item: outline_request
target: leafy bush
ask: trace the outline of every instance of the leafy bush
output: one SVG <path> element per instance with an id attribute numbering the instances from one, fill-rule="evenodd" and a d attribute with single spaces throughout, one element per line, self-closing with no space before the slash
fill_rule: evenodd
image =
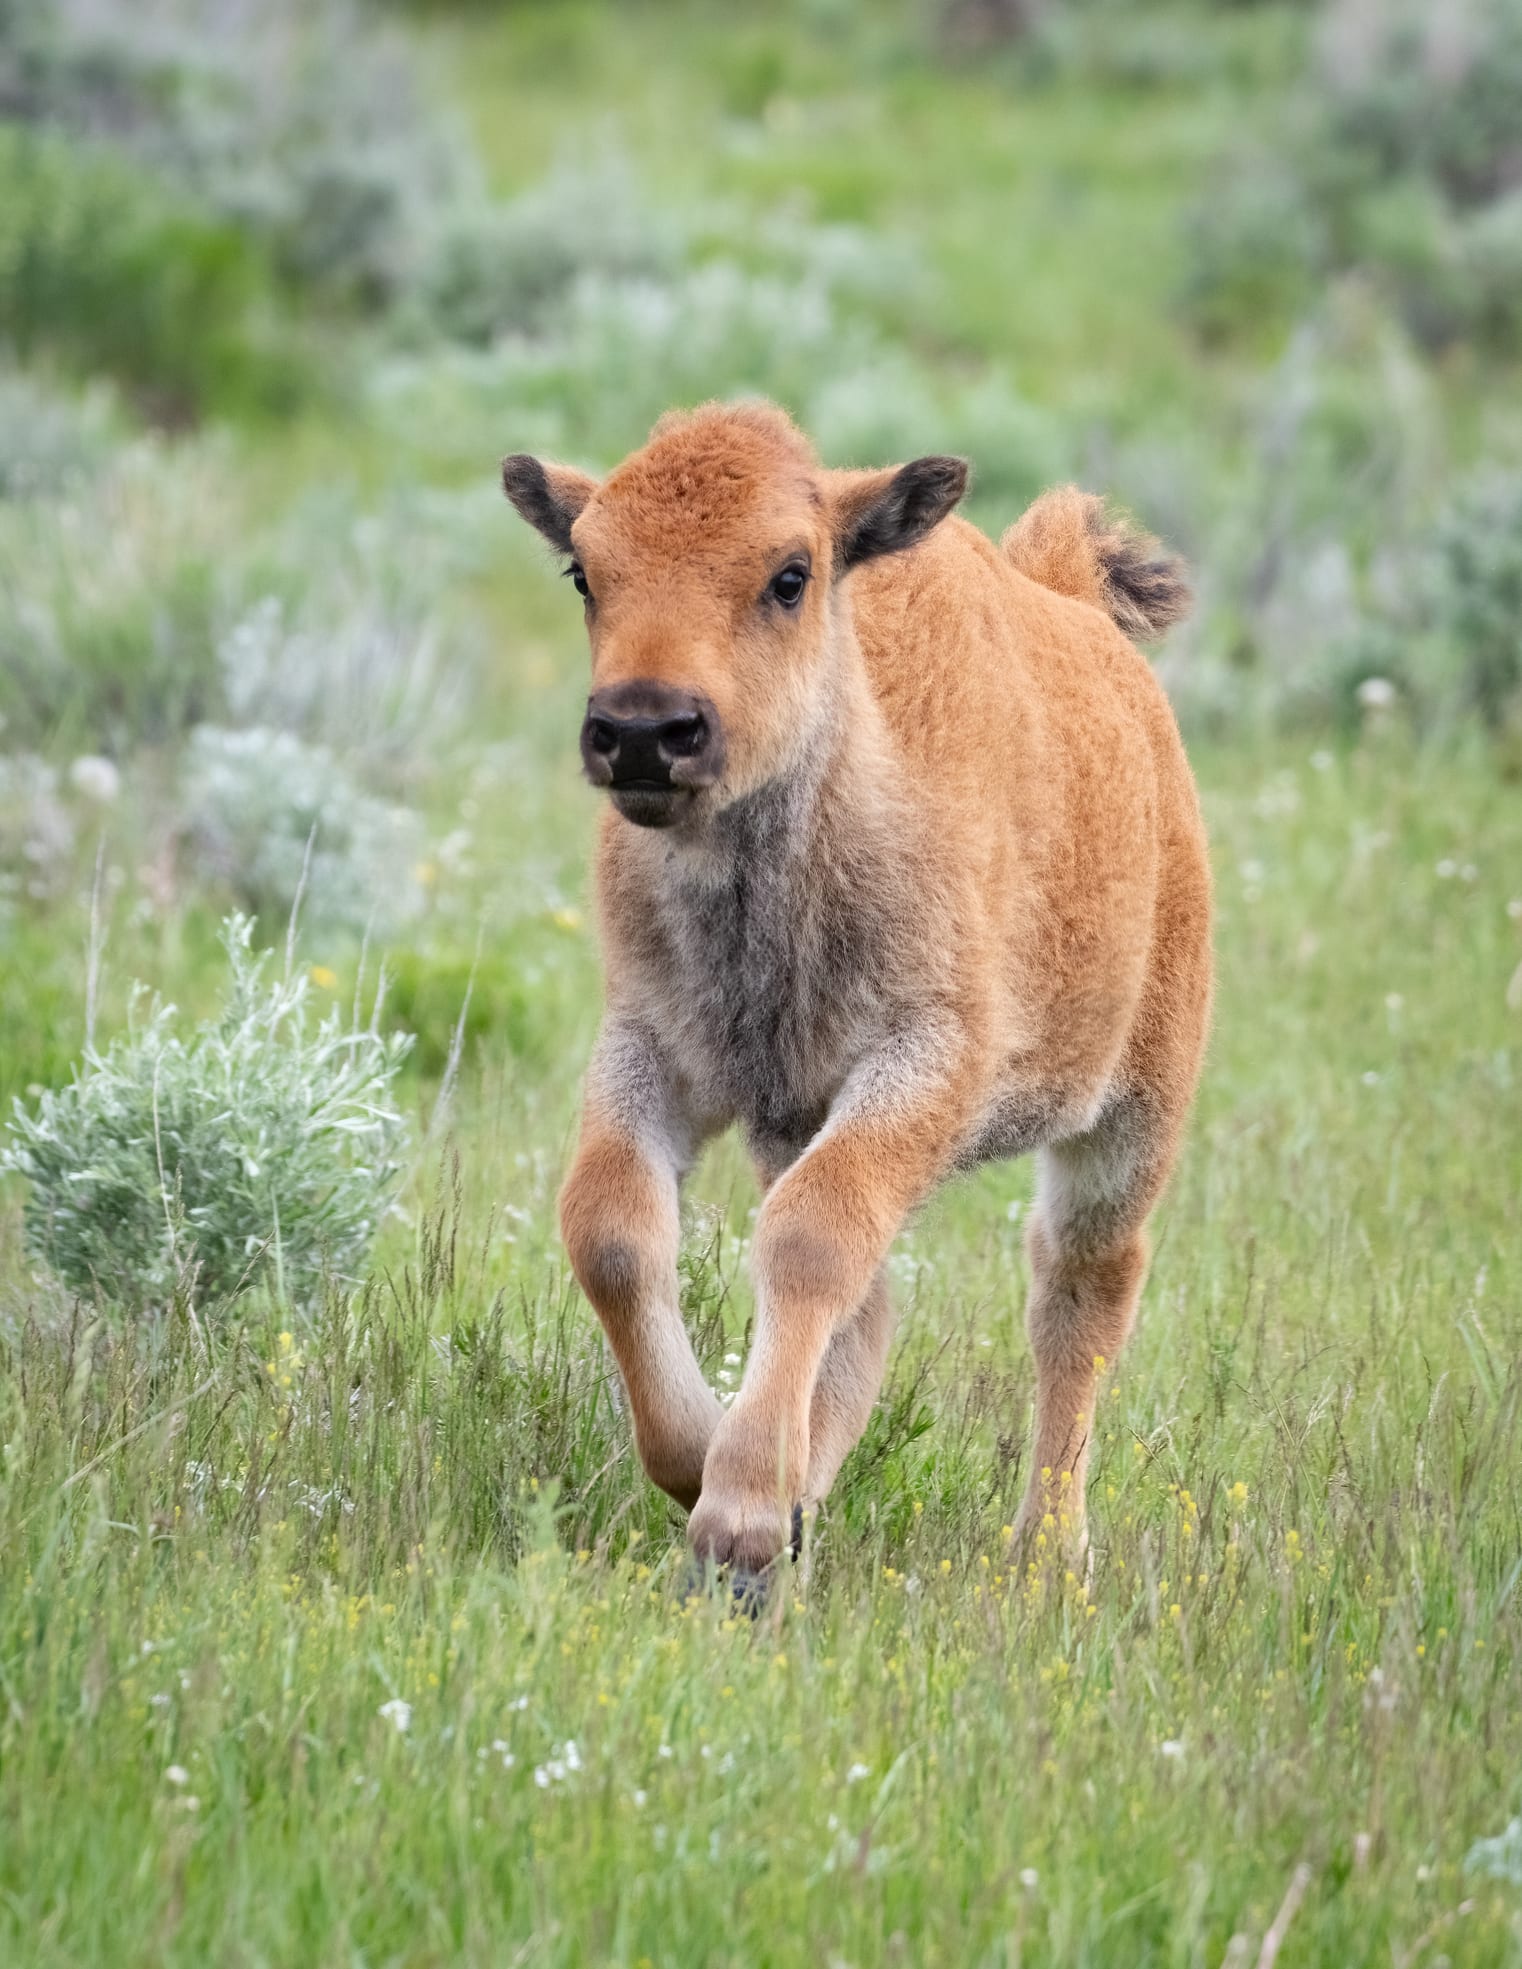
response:
<path id="1" fill-rule="evenodd" d="M 34 0 L 0 10 L 0 67 L 8 54 L 14 82 L 8 93 L 11 115 L 110 147 L 194 203 L 209 219 L 265 246 L 282 275 L 372 303 L 389 298 L 415 271 L 428 204 L 453 183 L 459 164 L 454 144 L 418 99 L 407 49 L 395 33 L 341 0 L 262 0 L 258 8 L 201 5 L 197 0 L 141 0 L 125 11 L 86 0 Z"/>
<path id="2" fill-rule="evenodd" d="M 291 733 L 258 728 L 236 731 L 203 724 L 192 733 L 185 769 L 182 808 L 186 836 L 199 874 L 222 885 L 267 921 L 284 919 L 293 906 L 305 872 L 304 907 L 313 921 L 330 930 L 387 937 L 419 913 L 425 898 L 420 872 L 424 843 L 422 822 L 410 809 L 363 792 L 329 748 L 306 743 Z"/>
<path id="3" fill-rule="evenodd" d="M 1366 623 L 1361 648 L 1363 667 L 1403 683 L 1426 726 L 1450 724 L 1460 716 L 1478 717 L 1489 729 L 1522 735 L 1522 472 L 1491 464 L 1460 481 L 1413 552 L 1392 575 L 1385 600 Z"/>
<path id="4" fill-rule="evenodd" d="M 61 729 L 92 751 L 121 752 L 131 744 L 160 741 L 222 708 L 216 646 L 229 572 L 225 561 L 226 495 L 213 451 L 144 441 L 119 451 L 84 484 L 57 497 L 0 502 L 0 709 L 10 737 L 28 744 L 52 742 Z"/>
<path id="5" fill-rule="evenodd" d="M 118 422 L 108 393 L 98 386 L 79 396 L 68 395 L 45 384 L 39 377 L 21 370 L 0 370 L 0 501 L 52 496 L 76 489 L 90 472 L 101 466 L 121 440 Z"/>
<path id="6" fill-rule="evenodd" d="M 271 1280 L 283 1297 L 298 1303 L 311 1297 L 325 1273 L 355 1276 L 399 1179 L 407 1126 L 394 1101 L 394 1081 L 409 1042 L 344 1024 L 336 1008 L 313 1030 L 303 976 L 265 983 L 266 958 L 251 954 L 252 922 L 234 917 L 224 930 L 231 982 L 223 1014 L 182 1038 L 175 1007 L 158 1004 L 103 1053 L 90 1050 L 69 1086 L 43 1094 L 33 1110 L 17 1101 L 0 1167 L 29 1179 L 23 1225 L 28 1251 L 73 1290 L 132 1308 L 160 1307 L 187 1286 L 201 1302 L 227 1299 L 255 1281 Z"/>
<path id="7" fill-rule="evenodd" d="M 14 456 L 34 495 L 0 502 L 0 716 L 13 743 L 54 751 L 59 736 L 85 750 L 122 756 L 136 746 L 176 740 L 197 723 L 265 725 L 354 751 L 400 777 L 458 737 L 471 696 L 479 638 L 450 614 L 450 601 L 485 561 L 484 539 L 500 542 L 500 507 L 486 474 L 469 496 L 413 491 L 371 507 L 340 491 L 301 501 L 269 531 L 242 526 L 225 443 L 216 437 L 138 439 L 103 456 L 81 477 L 64 461 L 95 441 L 93 425 L 71 439 L 65 425 L 33 442 L 32 395 L 20 390 Z M 6 444 L 7 394 L 0 383 L 0 452 Z M 26 463 L 42 440 L 53 447 L 52 462 Z M 48 493 L 40 482 L 45 472 L 69 474 Z"/>
<path id="8" fill-rule="evenodd" d="M 1388 565 L 1412 554 L 1440 467 L 1439 418 L 1425 375 L 1404 337 L 1376 307 L 1332 304 L 1301 328 L 1257 392 L 1242 458 L 1230 467 L 1230 497 L 1202 500 L 1175 533 L 1198 572 L 1194 616 L 1166 642 L 1154 661 L 1182 721 L 1197 729 L 1324 727 L 1358 717 L 1357 687 L 1370 674 L 1394 674 L 1363 647 L 1369 601 Z M 1151 513 L 1159 502 L 1144 497 L 1139 509 Z M 1440 686 L 1452 700 L 1452 679 Z M 1351 292 L 1343 303 L 1366 300 Z"/>
<path id="9" fill-rule="evenodd" d="M 1340 0 L 1332 7 L 1289 117 L 1275 133 L 1275 150 L 1249 149 L 1225 163 L 1190 217 L 1183 303 L 1193 319 L 1211 333 L 1241 332 L 1288 318 L 1329 275 L 1357 268 L 1374 279 L 1419 339 L 1433 348 L 1460 338 L 1483 338 L 1510 349 L 1522 344 L 1522 0 L 1479 0 L 1436 10 L 1416 0 Z"/>
<path id="10" fill-rule="evenodd" d="M 542 335 L 509 337 L 486 351 L 458 349 L 386 366 L 374 384 L 376 409 L 412 444 L 422 443 L 449 461 L 478 459 L 483 427 L 502 433 L 502 443 L 610 462 L 643 441 L 655 419 L 671 405 L 746 393 L 763 393 L 786 404 L 815 436 L 830 463 L 879 463 L 920 450 L 965 448 L 977 456 L 979 491 L 1024 498 L 1067 463 L 1047 423 L 994 371 L 970 381 L 942 379 L 881 337 L 865 311 L 841 304 L 829 268 L 854 285 L 863 275 L 857 256 L 826 253 L 804 273 L 756 272 L 728 259 L 711 260 L 664 279 L 581 276 Z"/>
<path id="11" fill-rule="evenodd" d="M 1343 147 L 1368 159 L 1377 175 L 1391 178 L 1412 172 L 1433 180 L 1459 209 L 1480 206 L 1522 184 L 1522 4 L 1517 0 L 1460 0 L 1438 9 L 1423 0 L 1334 0 L 1320 43 L 1318 75 L 1327 96 L 1333 135 Z"/>
<path id="12" fill-rule="evenodd" d="M 485 345 L 508 333 L 543 330 L 581 277 L 591 273 L 614 279 L 669 276 L 677 270 L 687 245 L 675 216 L 647 205 L 625 160 L 609 157 L 592 166 L 561 167 L 508 203 L 494 203 L 480 196 L 447 212 L 419 282 L 419 299 L 430 321 L 456 340 Z"/>
<path id="13" fill-rule="evenodd" d="M 500 499 L 488 470 L 463 493 L 410 488 L 375 505 L 359 504 L 351 493 L 330 490 L 297 503 L 273 535 L 246 547 L 236 577 L 241 603 L 216 642 L 222 721 L 276 727 L 403 772 L 455 742 L 466 724 L 476 685 L 479 638 L 473 622 L 461 620 L 454 604 L 469 581 L 491 565 L 501 543 Z"/>
<path id="14" fill-rule="evenodd" d="M 114 374 L 156 415 L 174 423 L 213 407 L 274 407 L 291 401 L 297 390 L 297 368 L 275 346 L 264 321 L 271 293 L 269 272 L 259 247 L 233 225 L 210 215 L 116 154 L 51 134 L 0 127 L 0 334 L 24 360 L 45 351 L 84 371 Z"/>

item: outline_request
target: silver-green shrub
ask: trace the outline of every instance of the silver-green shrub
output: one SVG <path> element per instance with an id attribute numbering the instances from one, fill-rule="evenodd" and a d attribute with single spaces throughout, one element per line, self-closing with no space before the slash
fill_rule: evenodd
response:
<path id="1" fill-rule="evenodd" d="M 279 267 L 293 277 L 350 288 L 369 301 L 387 300 L 411 278 L 426 240 L 428 214 L 440 195 L 453 192 L 461 162 L 458 145 L 421 98 L 405 41 L 383 21 L 361 14 L 353 0 L 237 0 L 211 6 L 199 0 L 135 0 L 131 7 L 103 5 L 97 0 L 13 0 L 0 7 L 0 64 L 10 117 L 122 153 L 212 211 L 267 242 Z"/>
<path id="2" fill-rule="evenodd" d="M 44 1093 L 32 1108 L 17 1101 L 0 1165 L 30 1182 L 22 1220 L 29 1253 L 74 1291 L 130 1308 L 160 1307 L 185 1290 L 200 1304 L 225 1301 L 253 1283 L 271 1283 L 287 1302 L 301 1304 L 325 1276 L 356 1277 L 400 1179 L 408 1127 L 395 1102 L 394 1082 L 410 1040 L 347 1024 L 336 1007 L 314 1026 L 305 975 L 266 981 L 267 956 L 251 952 L 252 921 L 234 916 L 224 928 L 231 980 L 222 1014 L 184 1034 L 175 1007 L 156 1003 L 104 1052 L 88 1051 L 69 1086 Z"/>
<path id="3" fill-rule="evenodd" d="M 1495 731 L 1522 732 L 1522 472 L 1489 462 L 1460 480 L 1425 532 L 1392 575 L 1387 590 L 1365 624 L 1360 646 L 1365 668 L 1396 680 L 1406 691 L 1423 726 L 1432 730 L 1471 716 Z"/>
<path id="4" fill-rule="evenodd" d="M 387 938 L 418 914 L 423 904 L 423 823 L 413 810 L 364 791 L 329 747 L 308 744 L 293 734 L 260 727 L 237 731 L 203 724 L 190 737 L 182 789 L 183 826 L 194 864 L 202 877 L 223 884 L 244 905 L 271 922 L 287 916 L 301 891 L 306 918 L 326 930 Z"/>
<path id="5" fill-rule="evenodd" d="M 1431 348 L 1469 337 L 1515 351 L 1522 336 L 1522 0 L 1453 0 L 1438 8 L 1423 0 L 1330 0 L 1287 120 L 1276 128 L 1273 147 L 1248 145 L 1214 171 L 1188 222 L 1182 303 L 1206 333 L 1261 335 L 1264 322 L 1302 310 L 1331 277 L 1357 271 L 1387 297 L 1413 336 Z"/>
<path id="6" fill-rule="evenodd" d="M 0 501 L 22 500 L 72 491 L 102 464 L 120 441 L 117 413 L 107 391 L 98 386 L 83 393 L 67 394 L 20 368 L 0 367 Z"/>
<path id="7" fill-rule="evenodd" d="M 594 273 L 610 279 L 666 278 L 678 271 L 688 244 L 673 212 L 647 204 L 626 160 L 610 155 L 593 163 L 559 167 L 510 201 L 496 202 L 480 192 L 445 209 L 421 275 L 418 294 L 425 320 L 454 339 L 485 346 L 505 334 L 543 331 L 581 277 Z"/>

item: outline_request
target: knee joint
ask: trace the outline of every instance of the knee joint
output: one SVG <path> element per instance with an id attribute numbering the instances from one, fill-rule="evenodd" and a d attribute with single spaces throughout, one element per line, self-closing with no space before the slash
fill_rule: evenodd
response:
<path id="1" fill-rule="evenodd" d="M 603 1185 L 586 1179 L 582 1172 L 573 1172 L 560 1198 L 560 1227 L 563 1241 L 578 1283 L 600 1314 L 619 1314 L 633 1308 L 661 1265 L 651 1224 L 642 1225 L 636 1212 Z"/>
<path id="2" fill-rule="evenodd" d="M 810 1305 L 836 1305 L 852 1297 L 853 1271 L 849 1249 L 844 1241 L 823 1225 L 792 1215 L 761 1227 L 757 1239 L 755 1257 L 756 1280 L 774 1297 Z"/>

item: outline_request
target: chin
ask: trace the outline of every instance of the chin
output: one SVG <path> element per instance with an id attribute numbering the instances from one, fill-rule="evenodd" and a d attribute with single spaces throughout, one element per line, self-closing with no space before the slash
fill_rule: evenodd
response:
<path id="1" fill-rule="evenodd" d="M 694 792 L 686 789 L 668 789 L 615 788 L 609 792 L 613 805 L 622 818 L 637 826 L 652 829 L 665 829 L 673 827 L 688 817 L 694 804 Z"/>

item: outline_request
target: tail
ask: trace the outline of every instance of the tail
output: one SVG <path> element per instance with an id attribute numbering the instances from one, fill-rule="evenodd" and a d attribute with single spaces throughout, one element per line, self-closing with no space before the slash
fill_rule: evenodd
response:
<path id="1" fill-rule="evenodd" d="M 1128 636 L 1153 641 L 1187 615 L 1192 598 L 1183 561 L 1121 516 L 1109 513 L 1101 497 L 1070 485 L 1052 489 L 1037 499 L 1003 537 L 1001 547 L 1018 571 L 1058 593 L 1093 604 L 1105 611 Z"/>

